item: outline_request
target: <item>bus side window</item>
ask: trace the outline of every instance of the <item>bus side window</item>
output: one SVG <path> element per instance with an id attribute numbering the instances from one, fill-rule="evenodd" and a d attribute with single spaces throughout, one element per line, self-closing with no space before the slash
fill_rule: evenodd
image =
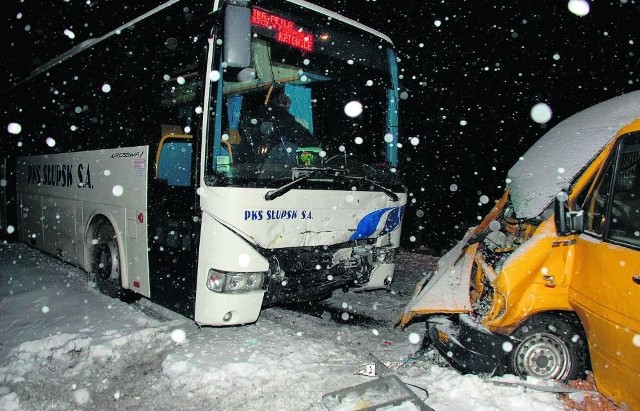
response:
<path id="1" fill-rule="evenodd" d="M 156 162 L 156 179 L 166 181 L 169 186 L 186 187 L 192 185 L 192 177 L 191 173 L 192 167 L 192 144 L 190 135 L 172 135 L 163 137 L 158 152 Z"/>

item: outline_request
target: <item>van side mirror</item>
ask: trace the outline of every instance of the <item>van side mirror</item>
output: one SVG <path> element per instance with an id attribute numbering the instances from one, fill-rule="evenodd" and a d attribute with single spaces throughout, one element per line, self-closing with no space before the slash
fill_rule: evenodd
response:
<path id="1" fill-rule="evenodd" d="M 559 236 L 565 236 L 573 234 L 580 234 L 583 230 L 583 210 L 574 211 L 570 210 L 567 192 L 561 191 L 556 196 L 554 202 L 554 216 L 556 231 Z"/>
<path id="2" fill-rule="evenodd" d="M 233 5 L 228 5 L 225 10 L 224 25 L 223 54 L 223 58 L 228 67 L 245 68 L 250 66 L 251 50 L 251 8 Z"/>

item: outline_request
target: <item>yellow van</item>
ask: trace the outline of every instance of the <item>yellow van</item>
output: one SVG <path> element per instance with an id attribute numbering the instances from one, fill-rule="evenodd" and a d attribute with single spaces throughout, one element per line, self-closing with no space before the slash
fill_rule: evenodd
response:
<path id="1" fill-rule="evenodd" d="M 428 328 L 423 344 L 431 344 L 456 368 L 464 372 L 499 374 L 507 373 L 563 381 L 580 377 L 591 368 L 599 391 L 626 409 L 640 409 L 640 95 L 639 91 L 623 95 L 593 106 L 561 122 L 531 147 L 509 171 L 505 193 L 479 225 L 470 229 L 459 243 L 439 260 L 436 270 L 419 283 L 399 322 L 403 327 L 417 320 L 425 320 Z"/>

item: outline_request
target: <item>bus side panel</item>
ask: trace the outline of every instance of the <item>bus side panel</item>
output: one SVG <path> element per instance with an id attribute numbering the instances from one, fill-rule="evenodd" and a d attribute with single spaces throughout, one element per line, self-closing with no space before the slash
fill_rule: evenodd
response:
<path id="1" fill-rule="evenodd" d="M 74 265 L 79 265 L 77 244 L 82 245 L 82 241 L 76 241 L 76 228 L 77 222 L 74 202 L 71 200 L 21 192 L 18 196 L 18 231 L 20 240 L 39 249 L 56 256 Z"/>
<path id="2" fill-rule="evenodd" d="M 124 287 L 146 296 L 150 295 L 148 259 L 147 228 L 147 200 L 148 146 L 135 147 L 24 157 L 19 158 L 17 164 L 17 189 L 21 205 L 19 211 L 20 231 L 19 235 L 21 240 L 89 271 L 91 257 L 88 253 L 87 234 L 93 218 L 101 214 L 110 220 L 116 232 L 123 264 L 121 273 Z"/>
<path id="3" fill-rule="evenodd" d="M 150 292 L 150 280 L 148 255 L 147 226 L 147 212 L 146 207 L 132 207 L 125 209 L 126 225 L 121 226 L 126 229 L 126 248 L 127 274 L 128 288 L 147 297 L 151 297 Z"/>
<path id="4" fill-rule="evenodd" d="M 55 255 L 72 264 L 78 265 L 78 261 L 75 244 L 76 243 L 75 236 L 76 217 L 74 204 L 74 200 L 60 198 L 48 197 L 42 197 L 42 224 L 44 236 L 44 250 L 50 254 Z"/>
<path id="5" fill-rule="evenodd" d="M 18 231 L 20 240 L 37 248 L 43 249 L 44 240 L 42 226 L 42 208 L 41 195 L 28 194 L 18 194 Z"/>
<path id="6" fill-rule="evenodd" d="M 86 228 L 84 224 L 85 220 L 82 201 L 76 199 L 73 204 L 76 220 L 74 237 L 75 251 L 77 258 L 77 265 L 89 272 L 89 261 L 85 252 L 85 238 Z"/>

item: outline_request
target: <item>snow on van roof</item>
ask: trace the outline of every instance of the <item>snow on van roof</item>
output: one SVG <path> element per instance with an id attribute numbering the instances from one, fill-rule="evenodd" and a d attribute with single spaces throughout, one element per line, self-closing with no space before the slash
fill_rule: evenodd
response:
<path id="1" fill-rule="evenodd" d="M 551 203 L 558 192 L 567 188 L 575 178 L 615 135 L 621 128 L 640 117 L 640 91 L 634 91 L 597 104 L 578 113 L 561 122 L 540 138 L 520 159 L 508 172 L 511 198 L 517 218 L 532 218 L 541 214 Z"/>

